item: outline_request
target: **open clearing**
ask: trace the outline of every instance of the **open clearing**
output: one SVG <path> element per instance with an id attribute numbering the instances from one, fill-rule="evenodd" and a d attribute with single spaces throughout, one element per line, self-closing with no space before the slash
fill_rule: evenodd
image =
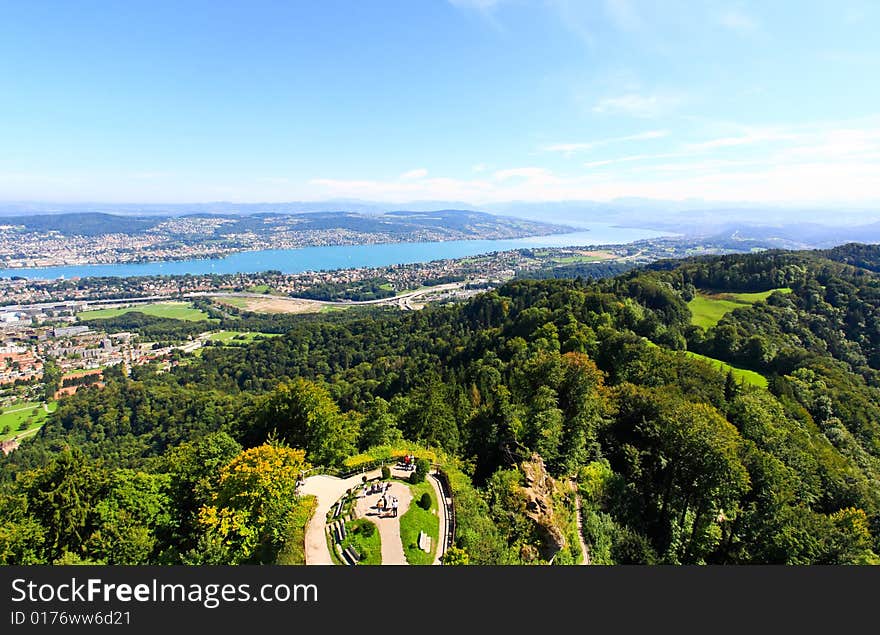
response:
<path id="1" fill-rule="evenodd" d="M 261 297 L 257 298 L 247 297 L 232 297 L 214 296 L 213 301 L 235 307 L 249 312 L 266 313 L 284 313 L 295 314 L 316 313 L 320 311 L 323 305 L 321 303 L 309 300 L 289 298 L 271 297 Z"/>
<path id="2" fill-rule="evenodd" d="M 45 409 L 42 403 L 29 402 L 31 403 L 16 404 L 9 406 L 0 416 L 0 441 L 4 441 L 20 435 L 31 434 L 44 424 L 48 412 L 54 412 L 57 407 L 56 403 L 50 403 Z M 25 430 L 19 429 L 24 421 L 28 424 Z M 1 433 L 7 425 L 11 430 L 7 433 Z"/>
<path id="3" fill-rule="evenodd" d="M 212 333 L 208 336 L 208 340 L 230 345 L 242 345 L 247 344 L 257 339 L 278 337 L 279 334 L 252 332 L 228 331 L 219 331 L 221 332 Z"/>
<path id="4" fill-rule="evenodd" d="M 208 314 L 196 308 L 189 302 L 158 302 L 149 304 L 137 305 L 121 308 L 92 310 L 83 312 L 78 315 L 79 320 L 84 321 L 116 317 L 131 312 L 139 312 L 150 316 L 188 321 L 203 321 L 209 318 Z"/>
<path id="5" fill-rule="evenodd" d="M 692 314 L 692 323 L 705 329 L 713 327 L 729 312 L 738 308 L 742 308 L 767 299 L 773 292 L 791 293 L 791 288 L 778 288 L 762 292 L 750 293 L 728 293 L 724 292 L 718 293 L 700 292 L 687 304 Z"/>
<path id="6" fill-rule="evenodd" d="M 754 371 L 738 368 L 720 360 L 689 351 L 684 352 L 690 357 L 703 361 L 717 368 L 723 373 L 731 372 L 737 382 L 744 382 L 745 384 L 764 388 L 768 387 L 768 381 L 764 376 Z"/>
<path id="7" fill-rule="evenodd" d="M 612 253 L 605 251 L 577 250 L 573 252 L 567 251 L 568 255 L 553 257 L 551 262 L 561 264 L 588 263 L 614 259 L 616 256 Z M 550 254 L 552 250 L 546 249 L 538 249 L 533 252 L 539 256 L 546 256 Z"/>

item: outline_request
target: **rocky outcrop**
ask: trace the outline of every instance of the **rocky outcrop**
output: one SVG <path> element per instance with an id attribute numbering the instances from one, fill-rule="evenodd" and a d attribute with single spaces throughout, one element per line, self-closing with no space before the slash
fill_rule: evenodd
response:
<path id="1" fill-rule="evenodd" d="M 519 466 L 524 478 L 523 492 L 526 502 L 526 516 L 535 523 L 537 532 L 541 539 L 540 558 L 548 561 L 552 559 L 554 555 L 566 546 L 566 538 L 556 522 L 553 504 L 553 498 L 556 487 L 556 482 L 547 472 L 542 458 L 537 454 L 533 454 L 530 458 L 522 462 Z M 526 556 L 532 554 L 522 554 Z"/>

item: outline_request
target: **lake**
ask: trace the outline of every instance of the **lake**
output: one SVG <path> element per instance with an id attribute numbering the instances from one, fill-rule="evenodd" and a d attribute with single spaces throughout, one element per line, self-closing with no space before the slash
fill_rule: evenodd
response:
<path id="1" fill-rule="evenodd" d="M 0 269 L 0 278 L 15 276 L 36 279 L 115 276 L 119 277 L 163 275 L 250 273 L 273 270 L 285 273 L 408 264 L 444 259 L 469 257 L 491 252 L 528 248 L 559 247 L 622 244 L 671 234 L 644 229 L 619 227 L 609 224 L 591 223 L 588 230 L 556 235 L 496 240 L 464 240 L 433 242 L 376 244 L 351 246 L 319 246 L 296 249 L 266 250 L 236 253 L 221 259 L 198 259 L 154 262 L 89 265 L 70 265 L 40 268 Z"/>

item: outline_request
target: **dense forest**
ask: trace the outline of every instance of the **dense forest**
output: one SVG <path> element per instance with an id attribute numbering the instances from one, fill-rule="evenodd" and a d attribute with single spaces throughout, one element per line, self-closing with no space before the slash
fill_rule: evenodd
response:
<path id="1" fill-rule="evenodd" d="M 880 287 L 878 246 L 848 245 L 820 252 L 772 252 L 664 261 L 608 279 L 520 279 L 461 304 L 430 307 L 418 312 L 332 315 L 284 321 L 285 335 L 241 347 L 211 347 L 165 374 L 143 368 L 130 376 L 107 371 L 104 388 L 88 387 L 63 400 L 40 433 L 0 461 L 0 563 L 288 563 L 308 513 L 308 502 L 297 498 L 291 484 L 308 465 L 340 466 L 348 457 L 375 447 L 409 443 L 436 450 L 454 486 L 457 556 L 471 564 L 547 563 L 548 532 L 528 515 L 523 494 L 524 464 L 539 457 L 554 480 L 572 489 L 558 498 L 558 519 L 570 518 L 579 496 L 585 541 L 595 564 L 879 564 L 880 547 Z M 688 302 L 699 294 L 784 290 L 728 312 L 709 329 L 694 325 Z M 705 358 L 761 373 L 768 388 L 744 383 Z"/>

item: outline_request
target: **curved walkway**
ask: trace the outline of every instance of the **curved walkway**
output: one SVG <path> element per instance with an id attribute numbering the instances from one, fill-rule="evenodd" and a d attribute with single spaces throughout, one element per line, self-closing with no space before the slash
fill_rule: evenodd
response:
<path id="1" fill-rule="evenodd" d="M 314 495 L 317 499 L 316 508 L 306 527 L 305 538 L 305 559 L 307 565 L 333 565 L 327 546 L 325 528 L 326 515 L 330 509 L 349 488 L 361 485 L 361 473 L 345 479 L 327 475 L 317 475 L 306 478 L 299 491 L 301 495 Z M 366 474 L 369 480 L 380 476 L 380 470 L 375 470 Z"/>
<path id="2" fill-rule="evenodd" d="M 437 546 L 433 565 L 440 565 L 442 556 L 445 554 L 446 546 L 446 536 L 448 531 L 447 524 L 447 511 L 448 503 L 443 493 L 435 473 L 431 472 L 426 479 L 432 486 L 438 505 L 439 528 Z"/>
<path id="3" fill-rule="evenodd" d="M 327 475 L 317 475 L 306 478 L 299 491 L 301 495 L 315 495 L 317 500 L 316 508 L 306 527 L 305 538 L 305 565 L 332 565 L 333 561 L 328 550 L 325 530 L 327 513 L 349 488 L 361 488 L 364 474 L 370 481 L 381 477 L 381 468 L 363 474 L 359 473 L 345 479 Z M 382 565 L 407 565 L 400 535 L 399 519 L 409 508 L 412 497 L 410 488 L 404 483 L 392 482 L 389 494 L 398 498 L 398 516 L 379 517 L 375 507 L 379 494 L 358 499 L 356 507 L 357 517 L 367 518 L 376 524 L 380 532 Z M 431 474 L 427 479 L 433 487 L 438 504 L 439 535 L 433 564 L 438 565 L 445 551 L 446 521 L 446 510 L 447 502 L 435 477 Z M 408 478 L 409 472 L 393 468 L 391 476 L 404 480 Z"/>

